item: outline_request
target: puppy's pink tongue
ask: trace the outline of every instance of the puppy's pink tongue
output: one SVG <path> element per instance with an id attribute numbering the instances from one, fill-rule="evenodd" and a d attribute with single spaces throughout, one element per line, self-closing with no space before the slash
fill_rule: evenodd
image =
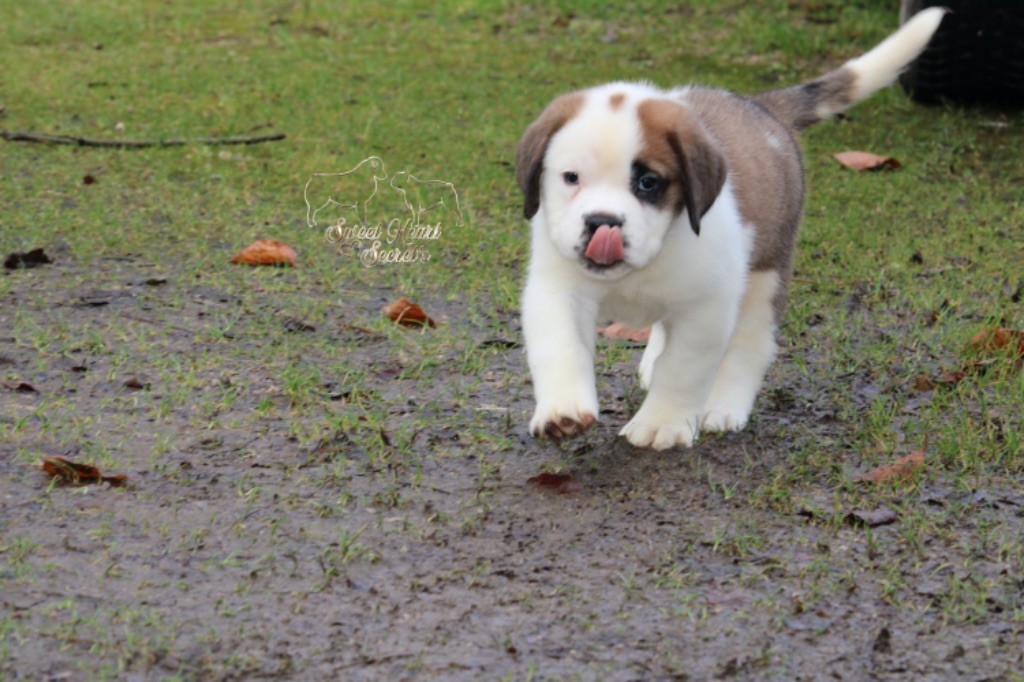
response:
<path id="1" fill-rule="evenodd" d="M 602 225 L 595 232 L 585 252 L 587 258 L 601 265 L 610 265 L 623 260 L 624 254 L 621 228 Z"/>

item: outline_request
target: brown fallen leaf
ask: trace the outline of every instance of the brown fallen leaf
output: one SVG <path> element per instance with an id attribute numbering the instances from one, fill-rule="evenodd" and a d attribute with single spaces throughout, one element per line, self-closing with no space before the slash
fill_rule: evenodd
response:
<path id="1" fill-rule="evenodd" d="M 572 474 L 568 474 L 543 472 L 535 476 L 528 478 L 527 482 L 543 488 L 547 488 L 559 494 L 565 494 L 578 492 L 582 489 L 581 485 L 573 480 Z"/>
<path id="2" fill-rule="evenodd" d="M 66 457 L 55 455 L 43 455 L 41 467 L 44 472 L 64 483 L 72 485 L 86 485 L 103 481 L 114 487 L 120 487 L 126 485 L 127 475 L 123 474 L 104 476 L 96 466 L 76 462 Z"/>
<path id="3" fill-rule="evenodd" d="M 19 393 L 39 393 L 38 389 L 26 382 L 9 381 L 11 382 L 0 382 L 0 385 L 9 390 Z"/>
<path id="4" fill-rule="evenodd" d="M 888 464 L 876 468 L 862 475 L 860 480 L 877 484 L 910 478 L 922 468 L 925 462 L 924 450 L 915 451 Z"/>
<path id="5" fill-rule="evenodd" d="M 856 509 L 851 512 L 845 517 L 845 521 L 854 525 L 864 525 L 870 527 L 876 527 L 893 523 L 898 520 L 898 516 L 896 512 L 887 507 L 882 507 L 872 510 L 860 510 Z"/>
<path id="6" fill-rule="evenodd" d="M 4 267 L 8 269 L 27 268 L 33 268 L 40 265 L 49 264 L 53 262 L 44 251 L 42 248 L 37 248 L 27 252 L 15 252 L 7 255 L 4 261 Z"/>
<path id="7" fill-rule="evenodd" d="M 231 260 L 234 264 L 296 266 L 296 253 L 292 248 L 282 242 L 274 240 L 257 240 L 235 255 Z"/>
<path id="8" fill-rule="evenodd" d="M 915 391 L 924 392 L 934 390 L 936 384 L 932 379 L 927 376 L 922 374 L 914 377 L 911 381 L 911 386 Z"/>
<path id="9" fill-rule="evenodd" d="M 598 328 L 598 332 L 608 338 L 625 340 L 637 342 L 645 342 L 649 340 L 651 327 L 639 328 L 632 328 L 620 323 L 616 322 L 604 327 Z"/>
<path id="10" fill-rule="evenodd" d="M 959 383 L 966 378 L 967 373 L 961 370 L 944 370 L 932 377 L 922 374 L 912 378 L 910 384 L 915 391 L 924 392 L 933 390 L 939 386 L 953 386 Z"/>
<path id="11" fill-rule="evenodd" d="M 956 385 L 966 378 L 967 374 L 964 370 L 945 370 L 935 377 L 934 382 L 940 385 Z"/>
<path id="12" fill-rule="evenodd" d="M 899 169 L 901 166 L 900 162 L 891 157 L 883 157 L 871 153 L 859 151 L 845 151 L 833 155 L 836 160 L 846 167 L 859 171 L 870 170 L 874 171 Z"/>
<path id="13" fill-rule="evenodd" d="M 1005 328 L 994 328 L 979 332 L 969 342 L 971 347 L 977 351 L 1001 351 L 1007 347 L 1017 360 L 1024 360 L 1024 330 L 1020 330 Z"/>
<path id="14" fill-rule="evenodd" d="M 280 318 L 285 329 L 289 332 L 297 333 L 302 332 L 312 332 L 316 331 L 316 327 L 308 323 L 301 319 L 288 316 L 284 316 Z"/>
<path id="15" fill-rule="evenodd" d="M 390 305 L 383 307 L 382 312 L 392 321 L 403 326 L 416 327 L 421 327 L 425 326 L 436 327 L 435 321 L 425 314 L 421 307 L 405 297 L 401 297 Z"/>

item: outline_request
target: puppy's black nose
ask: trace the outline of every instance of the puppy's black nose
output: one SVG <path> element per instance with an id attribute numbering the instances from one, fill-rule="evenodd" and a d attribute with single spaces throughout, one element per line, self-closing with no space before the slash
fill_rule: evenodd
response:
<path id="1" fill-rule="evenodd" d="M 610 214 L 597 213 L 584 216 L 584 222 L 588 236 L 592 236 L 600 226 L 605 225 L 612 227 L 617 227 L 621 228 L 624 222 L 622 218 Z"/>

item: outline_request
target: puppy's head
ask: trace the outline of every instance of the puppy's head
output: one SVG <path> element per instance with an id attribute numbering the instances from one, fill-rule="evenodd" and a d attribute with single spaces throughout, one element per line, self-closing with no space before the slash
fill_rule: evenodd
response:
<path id="1" fill-rule="evenodd" d="M 611 280 L 649 264 L 660 251 L 668 231 L 686 229 L 699 236 L 701 219 L 720 193 L 727 172 L 724 158 L 698 119 L 684 107 L 652 87 L 628 84 L 613 84 L 556 98 L 526 131 L 517 148 L 517 180 L 523 192 L 525 217 L 535 220 L 535 229 L 546 229 L 553 245 L 564 257 L 576 261 L 591 275 Z"/>

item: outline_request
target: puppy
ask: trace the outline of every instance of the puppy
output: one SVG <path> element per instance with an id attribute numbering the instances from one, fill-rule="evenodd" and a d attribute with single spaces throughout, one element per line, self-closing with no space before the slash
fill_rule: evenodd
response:
<path id="1" fill-rule="evenodd" d="M 893 82 L 901 70 L 923 50 L 946 12 L 938 7 L 920 13 L 871 51 L 814 81 L 749 97 L 692 86 L 664 91 L 646 83 L 613 83 L 555 98 L 527 130 L 518 145 L 516 171 L 532 233 L 531 258 L 522 301 L 522 322 L 537 406 L 529 427 L 533 435 L 557 440 L 578 434 L 597 420 L 598 406 L 593 365 L 597 321 L 611 319 L 635 326 L 654 325 L 638 371 L 648 396 L 620 433 L 635 447 L 690 447 L 699 431 L 735 431 L 745 427 L 766 371 L 776 352 L 775 335 L 789 280 L 805 185 L 795 132 L 842 111 Z"/>

